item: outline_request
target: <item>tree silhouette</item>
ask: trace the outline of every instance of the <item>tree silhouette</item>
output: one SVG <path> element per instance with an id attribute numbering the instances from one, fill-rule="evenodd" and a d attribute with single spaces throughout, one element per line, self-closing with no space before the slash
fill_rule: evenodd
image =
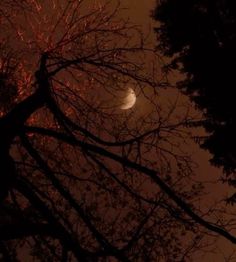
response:
<path id="1" fill-rule="evenodd" d="M 235 133 L 235 100 L 233 92 L 236 50 L 235 46 L 236 40 L 235 26 L 236 20 L 236 9 L 233 1 L 229 0 L 205 1 L 197 0 L 170 0 L 159 0 L 156 9 L 153 15 L 155 19 L 159 21 L 160 25 L 156 30 L 158 39 L 159 47 L 165 55 L 171 58 L 169 69 L 177 69 L 186 74 L 186 79 L 179 83 L 179 88 L 191 97 L 195 103 L 203 112 L 205 119 L 201 123 L 210 134 L 201 144 L 202 147 L 209 150 L 213 155 L 211 162 L 217 166 L 222 166 L 226 174 L 229 175 L 236 172 L 236 147 L 234 135 Z"/>
<path id="2" fill-rule="evenodd" d="M 29 259 L 43 261 L 137 261 L 184 261 L 203 246 L 202 238 L 208 230 L 235 243 L 236 238 L 227 231 L 222 220 L 219 225 L 204 219 L 200 211 L 195 208 L 193 203 L 201 192 L 201 185 L 191 180 L 192 168 L 189 156 L 181 151 L 180 146 L 188 138 L 185 126 L 189 119 L 188 114 L 175 118 L 175 106 L 162 108 L 156 101 L 156 87 L 162 85 L 163 76 L 157 76 L 150 67 L 154 52 L 146 47 L 139 29 L 118 17 L 119 6 L 115 7 L 107 3 L 103 4 L 86 1 L 23 1 L 18 6 L 17 1 L 3 0 L 0 5 L 1 25 L 5 32 L 1 36 L 1 90 L 15 90 L 1 93 L 0 144 L 0 252 L 2 261 L 18 261 L 22 251 L 28 253 Z M 147 97 L 152 108 L 151 112 L 121 111 L 108 103 L 113 99 L 117 100 L 116 92 L 130 84 L 141 97 Z M 147 96 L 145 89 L 153 90 Z"/>

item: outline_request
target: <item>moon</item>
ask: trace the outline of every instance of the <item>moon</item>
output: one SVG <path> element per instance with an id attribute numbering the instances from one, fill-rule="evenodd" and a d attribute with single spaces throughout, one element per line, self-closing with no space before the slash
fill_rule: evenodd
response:
<path id="1" fill-rule="evenodd" d="M 126 96 L 123 101 L 121 107 L 120 105 L 120 109 L 125 110 L 129 109 L 133 107 L 136 101 L 136 96 L 134 90 L 131 88 L 129 88 Z"/>

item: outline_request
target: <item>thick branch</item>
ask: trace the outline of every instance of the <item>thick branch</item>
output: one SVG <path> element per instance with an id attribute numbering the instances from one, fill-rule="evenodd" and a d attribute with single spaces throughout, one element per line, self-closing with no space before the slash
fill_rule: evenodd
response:
<path id="1" fill-rule="evenodd" d="M 80 245 L 64 227 L 53 215 L 49 209 L 31 189 L 29 185 L 24 181 L 17 179 L 17 181 L 15 185 L 16 189 L 30 201 L 34 207 L 38 209 L 41 213 L 47 220 L 57 233 L 63 245 L 73 252 L 78 261 L 85 262 L 90 260 L 86 258 L 90 255 L 90 254 L 83 249 L 82 249 Z"/>
<path id="2" fill-rule="evenodd" d="M 0 241 L 5 240 L 9 240 L 26 237 L 36 235 L 46 235 L 56 237 L 58 237 L 58 234 L 52 226 L 48 224 L 38 223 L 16 223 L 18 224 L 1 225 L 0 228 Z"/>
<path id="3" fill-rule="evenodd" d="M 11 142 L 14 138 L 18 134 L 28 118 L 37 110 L 42 107 L 45 103 L 50 89 L 50 85 L 46 69 L 46 56 L 42 55 L 41 61 L 40 68 L 35 74 L 37 82 L 38 88 L 34 93 L 18 104 L 6 115 L 0 119 L 0 138 L 1 136 L 0 144 L 4 143 L 8 149 Z"/>
<path id="4" fill-rule="evenodd" d="M 106 157 L 119 163 L 125 166 L 133 169 L 144 174 L 152 179 L 171 199 L 191 218 L 196 222 L 205 228 L 224 237 L 233 243 L 236 243 L 236 237 L 232 235 L 228 232 L 222 228 L 212 224 L 212 223 L 205 220 L 195 213 L 186 202 L 179 197 L 158 175 L 158 172 L 147 167 L 143 166 L 131 161 L 128 159 L 115 154 L 103 148 L 78 140 L 73 137 L 68 136 L 64 134 L 56 132 L 52 130 L 44 130 L 44 135 L 50 136 L 67 143 L 72 145 L 81 147 L 83 150 L 93 152 Z"/>
<path id="5" fill-rule="evenodd" d="M 129 261 L 122 253 L 122 252 L 110 244 L 106 238 L 97 230 L 83 210 L 79 204 L 70 193 L 61 183 L 56 177 L 51 170 L 47 164 L 41 157 L 38 153 L 32 146 L 26 137 L 22 136 L 21 137 L 24 146 L 31 156 L 38 164 L 42 169 L 47 176 L 58 191 L 71 205 L 77 212 L 78 214 L 89 229 L 93 234 L 97 240 L 108 253 L 113 255 L 121 261 L 125 262 Z"/>

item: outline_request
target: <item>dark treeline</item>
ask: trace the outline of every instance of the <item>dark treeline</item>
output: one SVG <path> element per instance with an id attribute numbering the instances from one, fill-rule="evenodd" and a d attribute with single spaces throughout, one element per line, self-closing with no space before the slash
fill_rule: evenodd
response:
<path id="1" fill-rule="evenodd" d="M 172 59 L 168 69 L 177 69 L 186 74 L 186 79 L 178 84 L 179 89 L 186 93 L 202 111 L 206 120 L 202 124 L 210 134 L 201 144 L 202 147 L 209 150 L 213 155 L 212 164 L 223 167 L 229 183 L 236 184 L 232 175 L 236 170 L 235 113 L 235 94 L 236 50 L 236 14 L 235 1 L 231 0 L 160 0 L 153 15 L 156 20 L 160 22 L 160 26 L 156 30 L 158 42 L 158 46 L 165 55 Z"/>

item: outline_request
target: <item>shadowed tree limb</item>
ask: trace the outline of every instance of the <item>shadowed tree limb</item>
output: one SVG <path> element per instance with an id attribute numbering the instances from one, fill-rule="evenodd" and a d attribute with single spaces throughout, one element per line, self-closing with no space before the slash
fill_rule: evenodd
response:
<path id="1" fill-rule="evenodd" d="M 14 161 L 10 155 L 10 149 L 13 139 L 18 135 L 26 121 L 35 111 L 44 106 L 45 103 L 49 94 L 50 86 L 47 74 L 46 65 L 47 59 L 47 55 L 43 54 L 41 58 L 40 69 L 36 73 L 36 77 L 38 88 L 34 93 L 22 101 L 18 104 L 7 114 L 0 119 L 0 167 L 2 171 L 1 177 L 0 192 L 0 202 L 4 200 L 7 197 L 9 189 L 13 186 L 16 176 L 17 176 Z"/>
<path id="2" fill-rule="evenodd" d="M 57 238 L 59 236 L 57 232 L 55 230 L 50 224 L 42 223 L 33 223 L 27 222 L 25 223 L 18 223 L 5 225 L 1 225 L 0 228 L 0 241 L 3 240 L 11 240 L 24 237 L 36 235 L 45 235 L 52 236 Z"/>
<path id="3" fill-rule="evenodd" d="M 17 179 L 15 186 L 15 188 L 31 202 L 31 204 L 37 208 L 50 224 L 54 229 L 57 233 L 63 246 L 72 251 L 75 256 L 78 260 L 79 261 L 83 262 L 87 262 L 94 261 L 87 258 L 92 255 L 92 254 L 84 250 L 80 245 L 64 227 L 53 215 L 46 205 L 42 202 L 38 196 L 31 190 L 30 186 L 26 182 L 21 179 Z"/>
<path id="4" fill-rule="evenodd" d="M 122 251 L 119 250 L 110 244 L 106 238 L 100 233 L 92 223 L 89 218 L 85 213 L 82 208 L 73 197 L 70 193 L 61 183 L 56 177 L 51 170 L 47 164 L 33 147 L 25 136 L 21 136 L 22 143 L 23 145 L 31 156 L 37 163 L 44 172 L 46 176 L 47 176 L 54 186 L 58 191 L 71 205 L 77 212 L 83 221 L 85 223 L 96 239 L 107 252 L 107 253 L 112 255 L 114 256 L 121 261 L 125 261 L 123 262 L 129 261 L 124 255 Z"/>
<path id="5" fill-rule="evenodd" d="M 94 145 L 75 139 L 75 137 L 71 137 L 65 134 L 56 132 L 57 131 L 42 129 L 36 130 L 47 136 L 50 136 L 65 142 L 72 145 L 81 147 L 85 151 L 92 152 L 102 156 L 104 156 L 123 165 L 127 167 L 135 170 L 144 174 L 152 179 L 179 207 L 191 218 L 197 223 L 207 229 L 224 237 L 233 243 L 236 243 L 236 237 L 231 234 L 227 231 L 222 228 L 207 221 L 202 218 L 193 211 L 188 204 L 177 195 L 158 175 L 158 172 L 149 168 L 133 162 L 126 158 L 122 157 L 107 150 L 98 146 Z"/>

